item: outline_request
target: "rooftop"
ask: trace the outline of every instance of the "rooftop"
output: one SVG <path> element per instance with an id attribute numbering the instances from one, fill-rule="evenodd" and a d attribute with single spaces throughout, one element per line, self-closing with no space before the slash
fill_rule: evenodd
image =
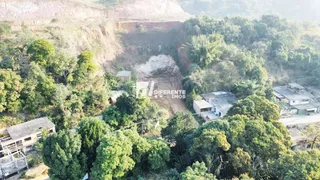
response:
<path id="1" fill-rule="evenodd" d="M 228 111 L 233 105 L 237 100 L 236 96 L 232 93 L 228 92 L 220 91 L 218 92 L 214 92 L 206 94 L 205 94 L 200 95 L 207 101 L 215 106 L 222 114 L 226 114 Z"/>
<path id="2" fill-rule="evenodd" d="M 131 71 L 119 71 L 117 74 L 118 78 L 119 76 L 122 77 L 130 77 L 131 75 Z"/>
<path id="3" fill-rule="evenodd" d="M 194 101 L 194 105 L 195 103 L 200 109 L 205 108 L 212 108 L 212 105 L 206 101 L 204 100 L 200 100 L 198 101 Z"/>
<path id="4" fill-rule="evenodd" d="M 289 82 L 288 87 L 296 89 L 300 89 L 301 90 L 306 89 L 304 87 L 299 84 L 295 83 L 290 83 Z"/>
<path id="5" fill-rule="evenodd" d="M 278 93 L 286 98 L 290 100 L 302 100 L 307 99 L 309 100 L 313 98 L 309 97 L 313 95 L 312 94 L 305 92 L 303 94 L 294 92 L 287 88 L 287 86 L 278 86 L 273 88 L 276 93 Z"/>
<path id="6" fill-rule="evenodd" d="M 297 105 L 293 105 L 294 108 L 301 110 L 306 110 L 310 109 L 319 108 L 320 107 L 320 103 L 318 103 L 314 102 L 314 103 L 303 104 Z"/>
<path id="7" fill-rule="evenodd" d="M 43 118 L 34 119 L 24 123 L 12 126 L 7 128 L 7 131 L 10 136 L 13 140 L 25 137 L 35 133 L 40 132 L 44 129 L 47 129 L 55 127 L 55 126 L 47 117 L 43 117 Z"/>

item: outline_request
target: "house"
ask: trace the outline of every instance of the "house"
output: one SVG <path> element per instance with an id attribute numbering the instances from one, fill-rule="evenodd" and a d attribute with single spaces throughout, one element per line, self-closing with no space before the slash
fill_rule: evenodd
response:
<path id="1" fill-rule="evenodd" d="M 310 92 L 310 89 L 305 88 L 302 86 L 298 84 L 294 83 L 291 83 L 286 86 L 280 86 L 274 87 L 274 94 L 277 99 L 281 102 L 287 104 L 288 105 L 284 105 L 284 110 L 281 111 L 282 116 L 286 112 L 290 112 L 291 115 L 292 113 L 301 114 L 318 113 L 320 109 L 320 103 L 318 99 L 315 94 L 315 93 Z"/>
<path id="2" fill-rule="evenodd" d="M 297 105 L 306 104 L 310 103 L 311 99 L 310 96 L 313 96 L 304 90 L 306 89 L 300 87 L 300 85 L 293 86 L 289 84 L 288 86 L 278 86 L 273 88 L 274 90 L 274 94 L 277 99 L 283 102 L 287 101 L 289 104 L 290 105 Z"/>
<path id="3" fill-rule="evenodd" d="M 196 113 L 197 114 L 198 114 L 206 120 L 211 120 L 215 118 L 215 116 L 213 112 L 212 113 L 213 105 L 204 100 L 197 100 L 199 101 L 194 100 L 193 103 L 193 108 Z"/>
<path id="4" fill-rule="evenodd" d="M 132 75 L 131 71 L 119 71 L 116 76 L 118 77 L 123 81 L 127 81 L 131 80 Z"/>
<path id="5" fill-rule="evenodd" d="M 124 94 L 128 95 L 129 94 L 125 91 L 121 90 L 117 91 L 111 91 L 110 94 L 111 95 L 109 99 L 110 104 L 115 104 L 118 97 L 119 97 Z"/>
<path id="6" fill-rule="evenodd" d="M 229 110 L 237 100 L 238 100 L 234 94 L 230 92 L 218 91 L 219 92 L 214 92 L 206 94 L 203 94 L 201 95 L 203 99 L 212 105 L 213 105 L 213 109 L 212 111 L 217 117 L 221 118 L 226 115 Z"/>
<path id="7" fill-rule="evenodd" d="M 33 149 L 33 145 L 42 137 L 42 132 L 46 130 L 50 134 L 55 133 L 55 126 L 47 117 L 43 117 L 43 118 L 34 119 L 24 123 L 16 125 L 6 128 L 0 130 L 0 132 L 2 136 L 0 139 L 0 147 L 3 151 L 3 149 L 7 149 L 13 152 L 20 150 L 25 153 L 32 150 Z"/>

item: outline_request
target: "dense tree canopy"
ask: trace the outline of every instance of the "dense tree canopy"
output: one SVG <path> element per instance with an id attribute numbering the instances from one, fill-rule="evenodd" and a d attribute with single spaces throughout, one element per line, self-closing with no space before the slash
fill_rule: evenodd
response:
<path id="1" fill-rule="evenodd" d="M 50 178 L 55 180 L 68 179 L 79 179 L 83 177 L 85 173 L 86 167 L 85 161 L 86 159 L 85 155 L 81 154 L 81 142 L 80 137 L 78 134 L 67 131 L 62 131 L 58 133 L 50 136 L 45 139 L 43 146 L 43 158 L 44 162 L 49 168 L 49 174 Z"/>

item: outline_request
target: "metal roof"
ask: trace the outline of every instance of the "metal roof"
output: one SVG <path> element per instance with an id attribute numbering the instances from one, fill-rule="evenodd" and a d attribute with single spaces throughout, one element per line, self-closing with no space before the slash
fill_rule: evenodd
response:
<path id="1" fill-rule="evenodd" d="M 313 96 L 312 95 L 306 92 L 302 93 L 304 94 L 299 94 L 293 91 L 292 91 L 285 86 L 278 86 L 273 88 L 275 92 L 276 92 L 280 94 L 286 98 L 291 101 L 291 100 L 293 101 L 300 100 L 304 100 L 306 99 L 310 100 L 313 99 L 309 96 Z"/>
<path id="2" fill-rule="evenodd" d="M 200 109 L 205 108 L 211 108 L 214 106 L 212 105 L 206 101 L 204 100 L 200 100 L 198 101 L 194 101 L 195 105 L 197 105 Z"/>
<path id="3" fill-rule="evenodd" d="M 119 71 L 117 74 L 118 78 L 119 76 L 122 77 L 127 77 L 131 76 L 131 71 Z"/>
<path id="4" fill-rule="evenodd" d="M 7 131 L 10 136 L 13 140 L 22 138 L 38 132 L 42 132 L 45 129 L 53 128 L 56 126 L 46 117 L 42 117 L 44 118 L 40 118 L 28 121 L 24 123 L 12 126 L 7 128 Z"/>
<path id="5" fill-rule="evenodd" d="M 221 91 L 217 92 L 214 92 L 206 94 L 202 94 L 201 96 L 207 101 L 211 104 L 215 106 L 219 111 L 225 115 L 228 111 L 238 99 L 236 97 L 233 93 Z"/>

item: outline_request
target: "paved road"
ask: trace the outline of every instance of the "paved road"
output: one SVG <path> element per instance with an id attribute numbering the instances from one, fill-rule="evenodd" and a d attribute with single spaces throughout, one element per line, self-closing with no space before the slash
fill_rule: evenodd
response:
<path id="1" fill-rule="evenodd" d="M 318 115 L 301 116 L 298 116 L 287 118 L 280 119 L 280 123 L 281 121 L 285 126 L 290 125 L 308 124 L 310 124 L 320 122 L 320 114 L 316 114 Z"/>

